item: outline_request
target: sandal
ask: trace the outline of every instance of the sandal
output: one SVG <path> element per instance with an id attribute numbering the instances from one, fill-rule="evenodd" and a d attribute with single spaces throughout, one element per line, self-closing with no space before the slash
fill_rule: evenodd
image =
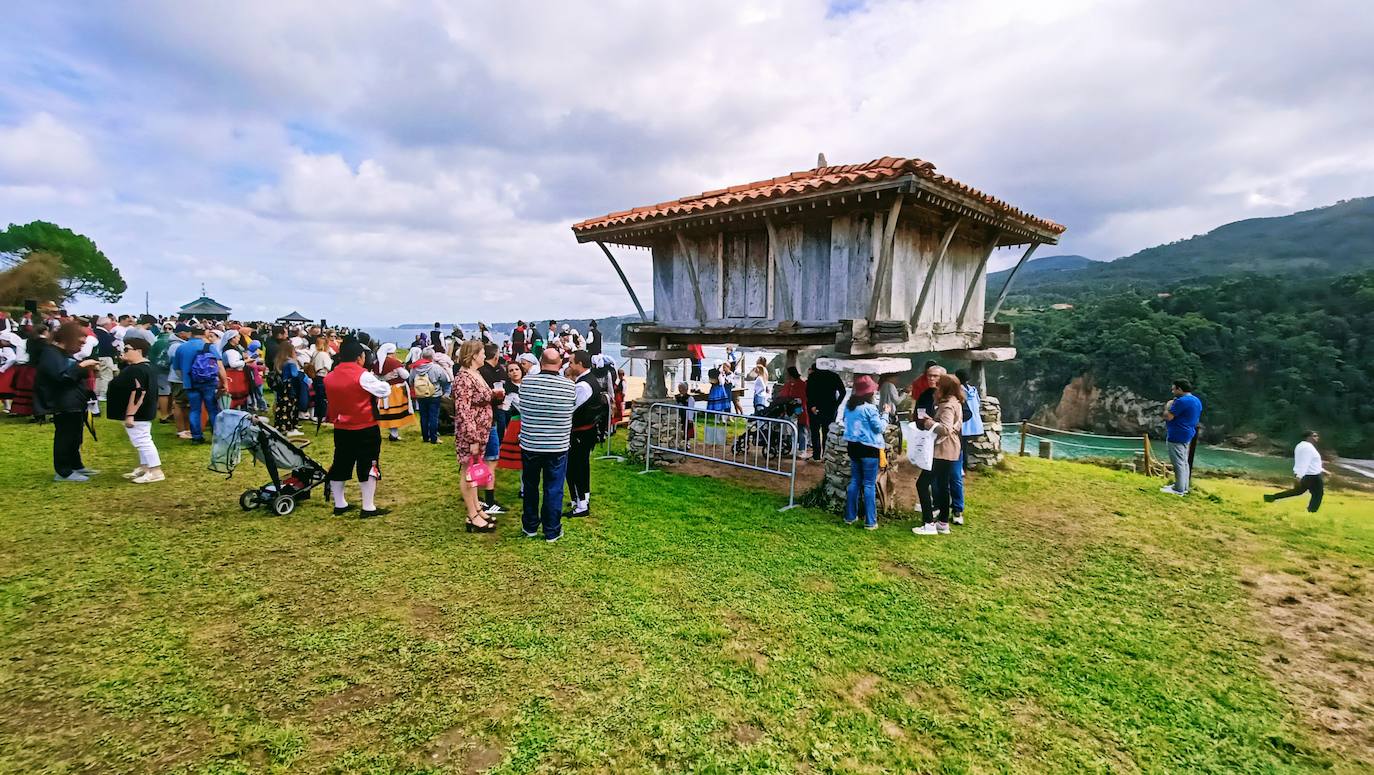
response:
<path id="1" fill-rule="evenodd" d="M 494 521 L 489 520 L 480 515 L 473 515 L 468 517 L 465 526 L 466 532 L 493 532 L 497 529 Z M 483 524 L 479 525 L 474 522 L 474 519 L 481 519 Z"/>

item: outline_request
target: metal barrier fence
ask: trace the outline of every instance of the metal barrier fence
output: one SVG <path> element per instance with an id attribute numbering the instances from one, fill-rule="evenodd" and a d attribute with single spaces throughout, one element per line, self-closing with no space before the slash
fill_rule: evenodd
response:
<path id="1" fill-rule="evenodd" d="M 780 511 L 796 508 L 795 497 L 798 448 L 798 428 L 792 419 L 738 415 L 730 412 L 691 408 L 674 403 L 652 403 L 647 414 L 645 464 L 644 474 L 650 473 L 653 453 L 658 452 L 688 457 L 789 478 L 789 501 Z"/>

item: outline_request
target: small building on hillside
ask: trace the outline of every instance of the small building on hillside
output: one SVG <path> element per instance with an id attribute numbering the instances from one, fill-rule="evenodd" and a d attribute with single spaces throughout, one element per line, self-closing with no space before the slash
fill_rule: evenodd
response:
<path id="1" fill-rule="evenodd" d="M 227 320 L 232 309 L 221 304 L 206 295 L 202 285 L 202 295 L 197 299 L 183 306 L 179 310 L 178 317 L 187 318 L 195 318 L 201 320 L 216 320 L 220 321 Z"/>
<path id="2" fill-rule="evenodd" d="M 313 320 L 304 316 L 297 311 L 293 311 L 276 319 L 276 323 L 291 324 L 304 324 L 313 323 Z"/>

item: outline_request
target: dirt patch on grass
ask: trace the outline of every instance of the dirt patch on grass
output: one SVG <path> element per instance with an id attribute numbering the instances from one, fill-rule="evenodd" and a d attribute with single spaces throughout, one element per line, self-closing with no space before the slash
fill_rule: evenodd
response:
<path id="1" fill-rule="evenodd" d="M 734 740 L 742 746 L 750 746 L 756 743 L 764 737 L 764 732 L 757 727 L 751 724 L 737 724 L 731 730 L 731 735 Z"/>
<path id="2" fill-rule="evenodd" d="M 443 619 L 443 612 L 439 607 L 424 603 L 413 603 L 409 610 L 411 620 L 414 624 L 423 628 L 438 625 Z"/>
<path id="3" fill-rule="evenodd" d="M 878 676 L 870 673 L 864 673 L 851 677 L 843 694 L 845 699 L 857 708 L 869 709 L 869 700 L 878 692 L 881 680 Z"/>
<path id="4" fill-rule="evenodd" d="M 665 465 L 665 469 L 674 473 L 723 479 L 756 489 L 779 493 L 785 498 L 789 490 L 789 481 L 787 477 L 734 467 L 722 464 L 684 458 L 678 461 Z M 796 491 L 798 495 L 816 486 L 824 476 L 824 465 L 805 462 L 799 458 L 797 464 Z"/>
<path id="5" fill-rule="evenodd" d="M 1252 570 L 1244 582 L 1262 622 L 1273 636 L 1268 666 L 1279 685 L 1285 688 L 1310 728 L 1326 747 L 1365 765 L 1374 765 L 1374 660 L 1374 603 L 1366 592 L 1374 586 L 1374 572 L 1361 566 L 1320 563 L 1298 573 Z"/>
<path id="6" fill-rule="evenodd" d="M 879 565 L 884 574 L 906 579 L 913 579 L 920 578 L 923 574 L 906 564 L 892 561 L 885 561 Z"/>
<path id="7" fill-rule="evenodd" d="M 358 684 L 318 699 L 313 703 L 308 714 L 311 719 L 317 721 L 340 715 L 344 715 L 362 709 L 384 704 L 394 696 L 387 692 L 379 691 L 366 684 Z"/>
<path id="8" fill-rule="evenodd" d="M 121 717 L 59 702 L 5 704 L 5 713 L 0 714 L 0 740 L 23 741 L 23 747 L 8 752 L 11 763 L 24 762 L 26 756 L 35 757 L 34 764 L 41 760 L 44 766 L 69 765 L 80 771 L 106 771 L 114 768 L 114 756 L 136 761 L 151 771 L 171 770 L 201 759 L 214 749 L 215 737 L 208 725 L 198 719 L 182 718 L 173 723 Z M 89 748 L 91 741 L 101 741 L 100 754 Z"/>
<path id="9" fill-rule="evenodd" d="M 461 772 L 474 774 L 483 772 L 499 764 L 504 757 L 504 750 L 500 747 L 469 737 L 463 727 L 453 727 L 437 736 L 431 743 L 423 758 L 425 763 L 436 766 L 459 764 Z"/>
<path id="10" fill-rule="evenodd" d="M 760 675 L 767 673 L 770 660 L 768 655 L 762 650 L 763 643 L 752 622 L 732 611 L 727 611 L 723 617 L 723 624 L 731 630 L 732 636 L 725 642 L 724 649 L 728 657 L 738 663 L 747 665 Z"/>

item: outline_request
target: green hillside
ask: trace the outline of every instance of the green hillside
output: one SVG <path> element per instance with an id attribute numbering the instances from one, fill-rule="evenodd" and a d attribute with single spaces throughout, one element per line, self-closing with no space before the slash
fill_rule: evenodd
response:
<path id="1" fill-rule="evenodd" d="M 1038 283 L 1060 278 L 1063 273 L 1084 269 L 1098 263 L 1086 257 L 1078 255 L 1053 255 L 1032 258 L 1017 272 L 1017 280 L 1013 288 L 1019 287 L 1027 283 Z M 1012 272 L 1011 268 L 1001 271 L 989 273 L 987 285 L 989 295 L 994 296 L 998 293 Z"/>
<path id="2" fill-rule="evenodd" d="M 1149 248 L 1113 261 L 1090 263 L 1054 271 L 1032 259 L 1018 275 L 1008 303 L 1071 301 L 1112 292 L 1164 290 L 1186 280 L 1229 277 L 1249 273 L 1271 274 L 1336 275 L 1354 273 L 1374 268 L 1374 197 L 1365 197 L 1278 217 L 1248 219 L 1227 224 L 1201 235 Z M 1005 271 L 989 276 L 988 291 L 990 296 L 1000 291 Z M 1047 263 L 1062 257 L 1044 258 Z"/>

